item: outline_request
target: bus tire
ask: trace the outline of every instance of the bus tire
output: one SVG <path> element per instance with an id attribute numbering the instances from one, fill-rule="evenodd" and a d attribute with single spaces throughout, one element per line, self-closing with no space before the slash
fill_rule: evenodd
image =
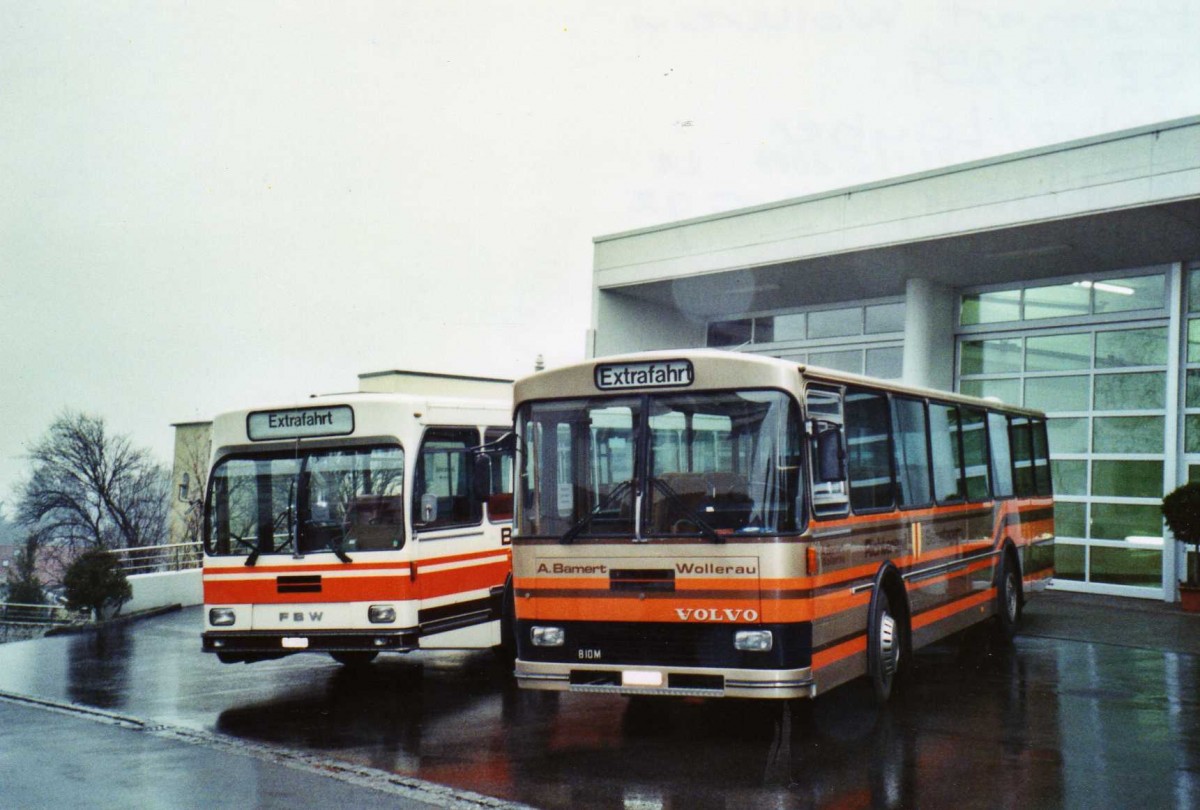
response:
<path id="1" fill-rule="evenodd" d="M 996 636 L 1003 642 L 1007 643 L 1012 641 L 1021 617 L 1023 597 L 1020 570 L 1010 549 L 1002 553 L 1000 569 L 996 581 Z"/>
<path id="2" fill-rule="evenodd" d="M 346 667 L 351 668 L 355 668 L 364 667 L 370 664 L 377 656 L 379 652 L 373 651 L 335 651 L 330 653 L 331 657 L 336 661 Z"/>
<path id="3" fill-rule="evenodd" d="M 881 587 L 876 587 L 869 611 L 868 638 L 868 674 L 876 701 L 881 705 L 886 704 L 891 696 L 901 664 L 901 652 L 904 646 L 904 630 L 901 619 L 893 613 L 887 591 Z"/>

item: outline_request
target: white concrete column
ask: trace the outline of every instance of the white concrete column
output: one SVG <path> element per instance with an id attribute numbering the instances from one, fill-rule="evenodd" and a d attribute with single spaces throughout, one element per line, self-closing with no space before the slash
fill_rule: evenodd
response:
<path id="1" fill-rule="evenodd" d="M 953 289 L 922 278 L 908 278 L 906 284 L 906 298 L 902 381 L 907 384 L 950 391 L 953 387 L 955 346 L 954 333 L 957 292 Z"/>

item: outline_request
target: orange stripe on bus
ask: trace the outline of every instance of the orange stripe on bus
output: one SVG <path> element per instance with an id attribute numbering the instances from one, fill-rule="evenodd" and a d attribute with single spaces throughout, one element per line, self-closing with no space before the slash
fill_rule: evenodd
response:
<path id="1" fill-rule="evenodd" d="M 861 635 L 830 648 L 814 653 L 811 662 L 814 669 L 828 666 L 851 656 L 866 653 L 866 635 Z"/>
<path id="2" fill-rule="evenodd" d="M 919 614 L 912 619 L 911 626 L 913 630 L 921 628 L 933 623 L 986 603 L 995 598 L 996 588 L 990 588 L 971 596 L 960 599 L 940 607 Z"/>

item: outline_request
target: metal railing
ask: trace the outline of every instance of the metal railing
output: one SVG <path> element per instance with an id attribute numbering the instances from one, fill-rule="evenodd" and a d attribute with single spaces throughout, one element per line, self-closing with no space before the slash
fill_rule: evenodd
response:
<path id="1" fill-rule="evenodd" d="M 89 611 L 74 611 L 60 605 L 19 603 L 0 602 L 0 621 L 16 623 L 47 624 L 66 624 L 79 623 L 87 620 Z"/>
<path id="2" fill-rule="evenodd" d="M 118 556 L 121 568 L 127 575 L 196 569 L 202 566 L 202 548 L 199 542 L 179 543 L 131 548 L 113 549 L 112 553 Z"/>

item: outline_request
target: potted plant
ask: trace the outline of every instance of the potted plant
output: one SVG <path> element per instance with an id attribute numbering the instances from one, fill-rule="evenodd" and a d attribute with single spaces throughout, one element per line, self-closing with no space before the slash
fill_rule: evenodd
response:
<path id="1" fill-rule="evenodd" d="M 1176 540 L 1183 542 L 1193 553 L 1188 555 L 1186 580 L 1180 583 L 1181 603 L 1185 610 L 1200 611 L 1200 483 L 1190 482 L 1179 487 L 1164 497 L 1162 505 L 1162 512 L 1166 523 Z"/>

